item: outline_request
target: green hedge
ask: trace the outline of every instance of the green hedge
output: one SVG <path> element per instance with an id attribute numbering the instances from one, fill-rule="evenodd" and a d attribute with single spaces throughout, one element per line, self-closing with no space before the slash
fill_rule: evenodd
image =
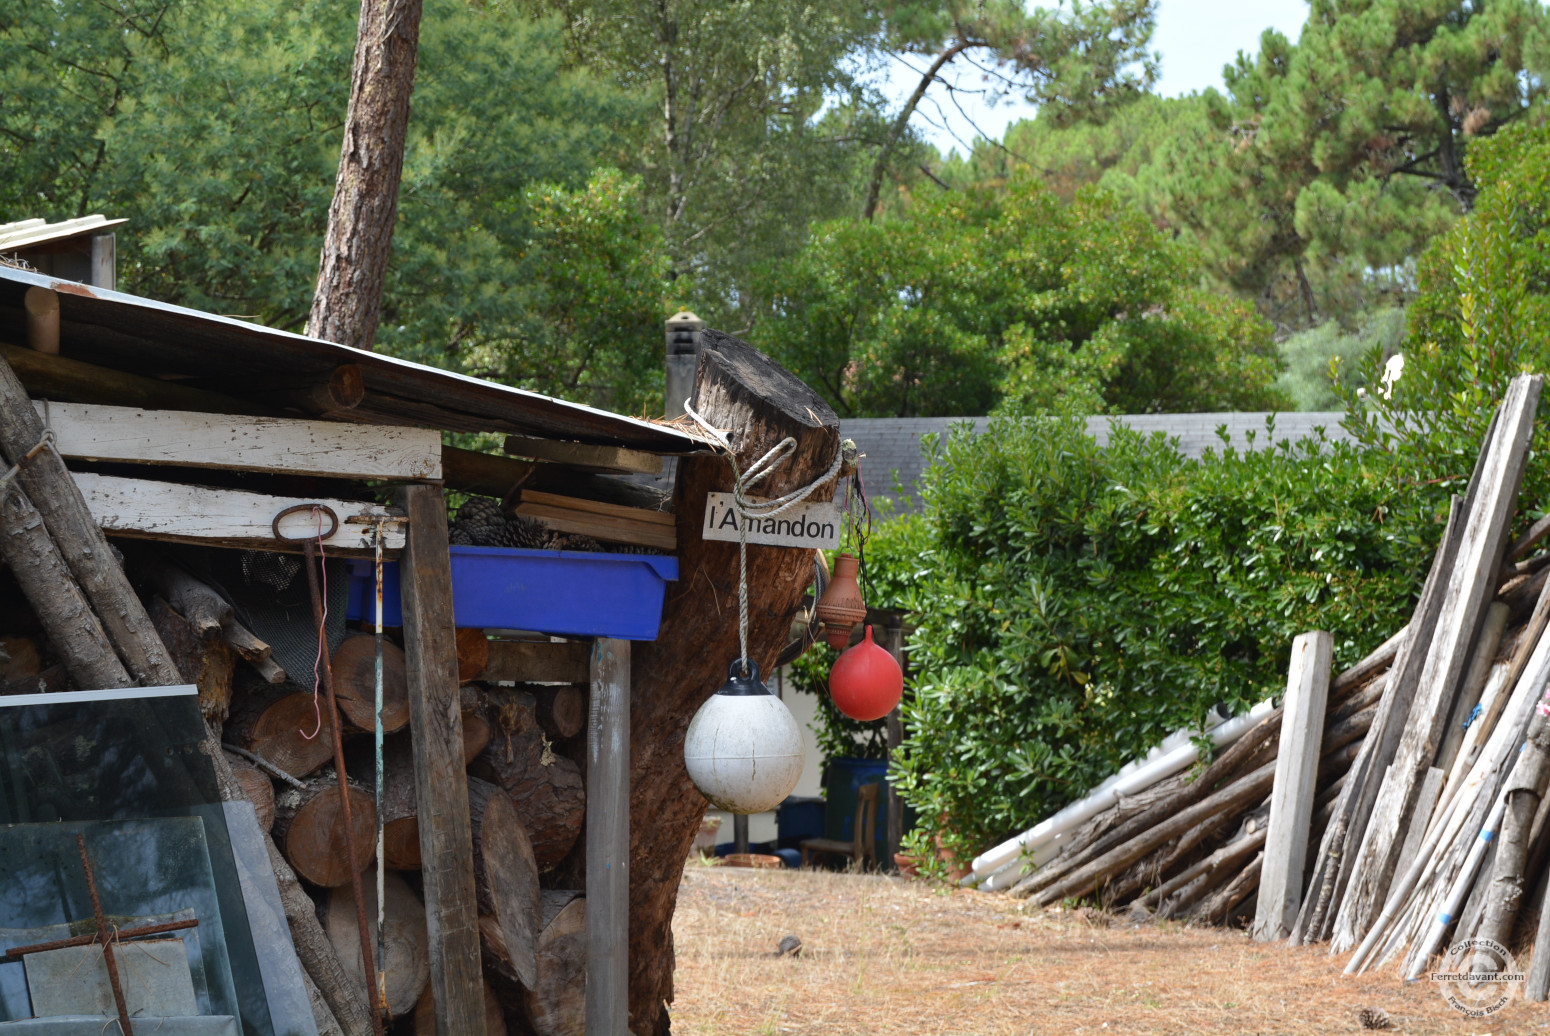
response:
<path id="1" fill-rule="evenodd" d="M 1336 667 L 1352 664 L 1406 622 L 1446 515 L 1446 490 L 1396 479 L 1384 454 L 1319 440 L 1243 453 L 1225 448 L 1196 461 L 1181 459 L 1165 439 L 1116 429 L 1106 449 L 1086 435 L 1080 419 L 996 420 L 982 437 L 958 429 L 938 444 L 923 483 L 924 513 L 880 525 L 868 549 L 874 604 L 907 608 L 918 625 L 908 644 L 912 676 L 904 707 L 907 735 L 894 775 L 931 836 L 944 816 L 947 843 L 974 854 L 1072 800 L 1175 729 L 1196 723 L 1217 702 L 1236 712 L 1282 692 L 1292 637 L 1311 628 L 1334 631 Z"/>

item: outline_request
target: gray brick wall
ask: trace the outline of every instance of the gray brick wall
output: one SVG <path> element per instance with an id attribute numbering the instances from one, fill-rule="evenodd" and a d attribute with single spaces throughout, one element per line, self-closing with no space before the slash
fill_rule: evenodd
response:
<path id="1" fill-rule="evenodd" d="M 927 434 L 944 435 L 949 428 L 969 422 L 979 434 L 987 428 L 988 418 L 880 418 L 843 420 L 840 434 L 854 439 L 865 456 L 862 469 L 869 497 L 877 501 L 891 501 L 897 513 L 918 510 L 917 487 L 924 465 L 922 441 Z M 1225 426 L 1233 447 L 1240 450 L 1264 448 L 1273 441 L 1266 431 L 1267 412 L 1247 413 L 1154 414 L 1087 418 L 1088 432 L 1100 444 L 1107 443 L 1112 422 L 1122 424 L 1145 434 L 1160 432 L 1174 439 L 1181 455 L 1197 459 L 1208 448 L 1220 449 L 1223 445 L 1217 430 Z M 1331 440 L 1350 439 L 1340 426 L 1341 412 L 1275 413 L 1274 442 L 1293 441 L 1310 436 L 1320 427 Z M 1247 433 L 1256 433 L 1252 448 Z"/>

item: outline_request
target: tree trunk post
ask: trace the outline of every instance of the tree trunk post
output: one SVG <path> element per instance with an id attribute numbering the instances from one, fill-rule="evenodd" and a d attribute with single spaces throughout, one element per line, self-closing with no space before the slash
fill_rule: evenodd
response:
<path id="1" fill-rule="evenodd" d="M 723 681 L 728 663 L 739 655 L 737 611 L 738 544 L 701 540 L 707 492 L 731 490 L 733 476 L 723 456 L 700 455 L 682 458 L 677 477 L 676 510 L 681 578 L 669 593 L 657 641 L 636 644 L 632 659 L 630 885 L 630 1031 L 651 1036 L 667 1029 L 666 1004 L 673 996 L 672 916 L 683 869 L 707 802 L 690 782 L 683 761 L 683 738 L 693 714 Z M 729 433 L 742 466 L 751 463 L 788 436 L 796 439 L 796 450 L 758 487 L 759 495 L 774 498 L 810 483 L 827 471 L 839 446 L 838 419 L 827 403 L 800 381 L 744 342 L 706 329 L 694 407 L 710 424 Z M 812 556 L 809 550 L 750 545 L 747 551 L 749 591 L 749 655 L 768 672 L 813 575 Z M 832 500 L 833 483 L 818 487 L 808 500 Z"/>

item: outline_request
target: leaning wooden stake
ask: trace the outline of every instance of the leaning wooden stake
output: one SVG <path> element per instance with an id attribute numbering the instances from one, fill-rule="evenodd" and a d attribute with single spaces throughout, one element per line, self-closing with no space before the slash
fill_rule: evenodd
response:
<path id="1" fill-rule="evenodd" d="M 1524 868 L 1529 852 L 1532 823 L 1550 780 L 1550 718 L 1537 710 L 1531 722 L 1527 740 L 1505 784 L 1506 808 L 1477 936 L 1505 946 L 1510 938 L 1519 907 L 1526 890 Z M 1550 951 L 1550 944 L 1542 944 L 1535 948 Z"/>
<path id="2" fill-rule="evenodd" d="M 1291 932 L 1301 902 L 1303 869 L 1306 856 L 1323 735 L 1334 637 L 1327 630 L 1299 635 L 1293 643 L 1265 852 L 1252 936 L 1258 941 L 1278 940 Z"/>

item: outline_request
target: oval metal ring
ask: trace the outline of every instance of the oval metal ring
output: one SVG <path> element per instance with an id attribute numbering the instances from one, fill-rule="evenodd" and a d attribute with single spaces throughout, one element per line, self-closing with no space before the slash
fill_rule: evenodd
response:
<path id="1" fill-rule="evenodd" d="M 317 538 L 326 540 L 336 534 L 340 526 L 339 517 L 333 509 L 320 503 L 308 503 L 288 507 L 279 512 L 272 521 L 272 532 L 275 539 L 282 542 L 304 542 Z M 311 533 L 297 537 L 287 537 L 280 532 L 280 521 L 291 514 L 306 512 L 310 513 L 315 510 L 320 511 L 329 518 L 331 525 L 326 533 L 319 534 Z"/>

